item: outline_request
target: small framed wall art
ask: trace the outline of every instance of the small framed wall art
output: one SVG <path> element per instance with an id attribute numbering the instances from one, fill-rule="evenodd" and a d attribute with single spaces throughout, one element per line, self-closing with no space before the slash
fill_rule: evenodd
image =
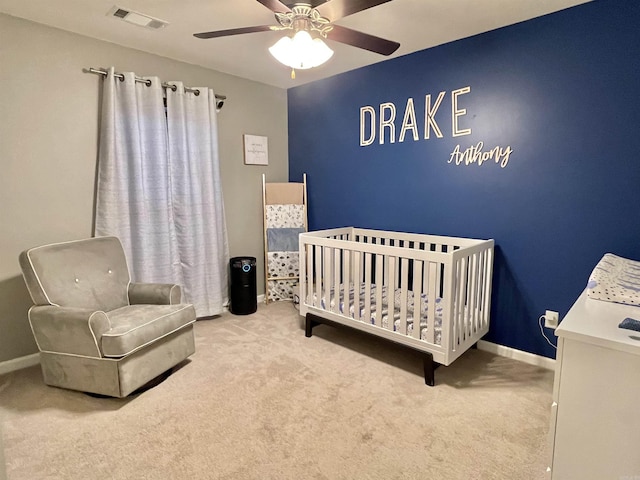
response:
<path id="1" fill-rule="evenodd" d="M 268 138 L 265 136 L 261 136 L 245 134 L 243 135 L 244 143 L 244 160 L 246 165 L 268 165 Z"/>

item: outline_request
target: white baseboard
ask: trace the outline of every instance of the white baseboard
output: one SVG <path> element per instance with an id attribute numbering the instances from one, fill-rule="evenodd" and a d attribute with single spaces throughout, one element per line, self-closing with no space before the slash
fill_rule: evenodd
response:
<path id="1" fill-rule="evenodd" d="M 40 363 L 39 353 L 29 355 L 9 360 L 0 363 L 0 375 L 36 365 Z"/>
<path id="2" fill-rule="evenodd" d="M 508 347 L 481 340 L 478 343 L 478 349 L 482 350 L 529 364 L 545 368 L 551 370 L 555 370 L 555 360 L 553 359 Z"/>

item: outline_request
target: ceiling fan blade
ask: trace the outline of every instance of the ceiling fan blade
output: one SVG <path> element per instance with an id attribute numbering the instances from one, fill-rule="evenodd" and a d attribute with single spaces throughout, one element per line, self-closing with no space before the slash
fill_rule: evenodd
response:
<path id="1" fill-rule="evenodd" d="M 215 31 L 199 33 L 194 34 L 195 37 L 202 39 L 206 39 L 226 36 L 257 32 L 270 31 L 272 30 L 272 26 L 264 25 L 262 26 L 258 26 L 246 27 L 231 29 Z"/>
<path id="2" fill-rule="evenodd" d="M 330 0 L 325 3 L 315 8 L 322 16 L 327 18 L 333 22 L 339 19 L 347 16 L 390 1 L 392 0 Z"/>
<path id="3" fill-rule="evenodd" d="M 287 12 L 291 11 L 290 8 L 278 0 L 256 0 L 260 3 L 269 9 L 274 12 L 282 13 L 283 12 Z"/>
<path id="4" fill-rule="evenodd" d="M 331 40 L 343 43 L 370 51 L 387 56 L 392 54 L 399 48 L 400 43 L 388 40 L 361 32 L 337 25 L 332 25 L 332 30 L 327 33 L 327 38 Z"/>

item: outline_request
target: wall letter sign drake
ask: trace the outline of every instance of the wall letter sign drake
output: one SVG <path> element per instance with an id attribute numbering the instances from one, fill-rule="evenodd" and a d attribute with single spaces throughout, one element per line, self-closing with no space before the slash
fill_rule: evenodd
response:
<path id="1" fill-rule="evenodd" d="M 410 97 L 406 102 L 401 124 L 396 129 L 398 117 L 396 105 L 391 102 L 385 102 L 380 104 L 377 109 L 370 105 L 360 107 L 360 147 L 371 146 L 377 139 L 380 146 L 386 143 L 393 144 L 397 141 L 402 144 L 406 138 L 411 138 L 414 142 L 420 140 L 420 135 L 418 122 L 414 104 L 414 99 Z M 489 150 L 483 152 L 484 144 L 481 140 L 475 145 L 462 150 L 459 143 L 451 153 L 448 163 L 459 165 L 469 165 L 476 164 L 480 166 L 488 160 L 492 160 L 502 168 L 506 167 L 513 151 L 510 146 L 503 147 L 496 146 Z M 431 94 L 425 94 L 424 109 L 424 117 L 422 125 L 423 139 L 428 141 L 433 133 L 435 138 L 443 138 L 443 131 L 436 119 L 436 115 L 446 95 L 447 91 L 441 91 L 433 101 Z M 461 128 L 460 124 L 461 118 L 467 114 L 467 110 L 459 105 L 460 97 L 471 92 L 470 85 L 451 91 L 451 138 L 472 134 L 471 128 Z"/>

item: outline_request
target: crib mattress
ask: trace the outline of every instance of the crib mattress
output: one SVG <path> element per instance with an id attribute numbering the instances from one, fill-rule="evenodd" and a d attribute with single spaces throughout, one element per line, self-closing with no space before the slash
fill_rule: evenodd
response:
<path id="1" fill-rule="evenodd" d="M 360 284 L 359 289 L 359 318 L 372 324 L 380 324 L 384 329 L 389 329 L 389 294 L 387 286 L 382 286 L 382 306 L 376 305 L 377 297 L 377 288 L 375 284 L 371 284 L 370 295 L 370 317 L 365 320 L 365 284 Z M 326 297 L 322 297 L 319 302 L 316 293 L 313 297 L 313 306 L 326 310 L 335 310 L 337 301 L 340 314 L 355 318 L 354 294 L 355 290 L 354 284 L 349 286 L 349 304 L 346 310 L 344 303 L 344 288 L 340 284 L 337 299 L 333 288 L 330 292 L 330 298 L 327 303 Z M 429 324 L 428 314 L 429 300 L 426 294 L 422 292 L 421 296 L 419 322 L 421 340 L 426 341 Z M 438 297 L 435 300 L 435 319 L 433 323 L 434 333 L 434 343 L 440 346 L 441 342 L 443 309 L 441 303 L 442 299 Z M 407 336 L 413 336 L 415 303 L 415 295 L 413 291 L 407 291 Z M 393 331 L 400 333 L 400 321 L 401 289 L 396 289 L 393 293 Z M 381 315 L 381 321 L 377 323 L 378 315 Z"/>

